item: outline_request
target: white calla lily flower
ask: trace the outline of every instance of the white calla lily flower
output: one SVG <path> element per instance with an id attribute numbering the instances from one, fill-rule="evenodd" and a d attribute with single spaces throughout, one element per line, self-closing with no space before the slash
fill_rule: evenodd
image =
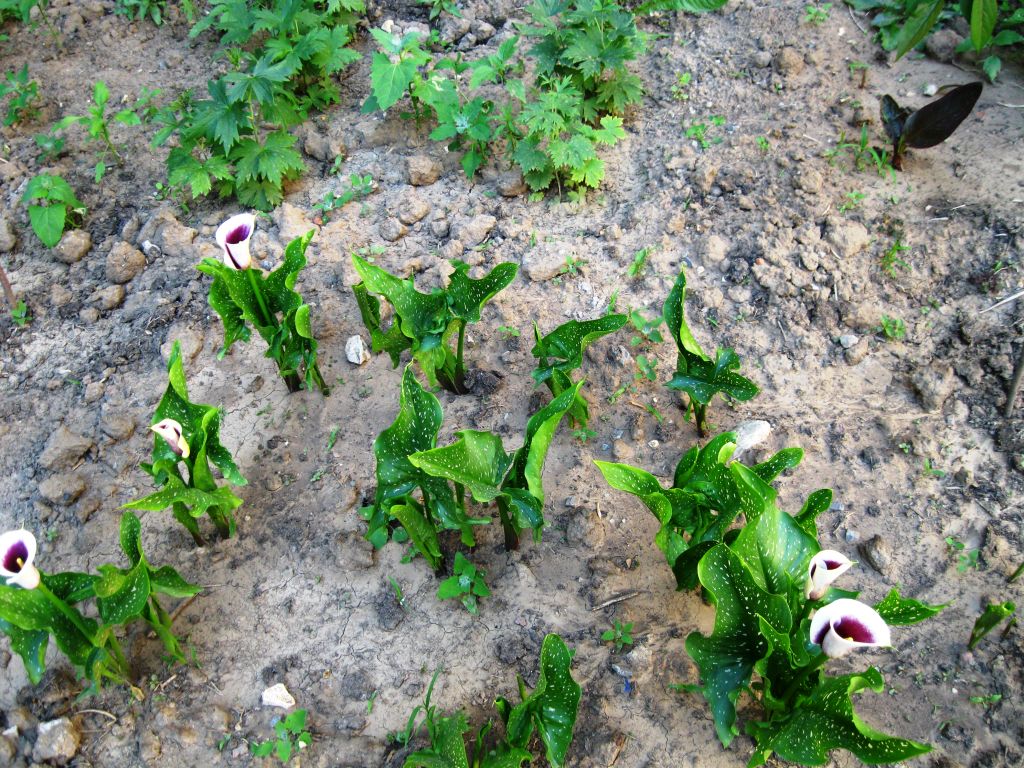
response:
<path id="1" fill-rule="evenodd" d="M 221 224 L 216 231 L 215 236 L 216 241 L 224 253 L 224 261 L 227 266 L 236 270 L 244 270 L 249 268 L 251 264 L 250 247 L 250 240 L 255 231 L 256 217 L 252 214 L 245 213 L 233 216 Z"/>
<path id="2" fill-rule="evenodd" d="M 170 418 L 166 418 L 153 425 L 149 429 L 165 440 L 175 454 L 184 458 L 188 458 L 190 454 L 190 448 L 188 443 L 183 436 L 183 429 L 180 423 Z"/>
<path id="3" fill-rule="evenodd" d="M 834 601 L 818 610 L 811 621 L 810 634 L 811 642 L 821 646 L 823 652 L 830 658 L 839 658 L 858 648 L 891 646 L 891 635 L 889 627 L 878 613 L 871 607 L 857 600 L 843 598 Z"/>
<path id="4" fill-rule="evenodd" d="M 16 585 L 25 589 L 34 589 L 40 584 L 40 574 L 33 564 L 37 548 L 35 537 L 28 531 L 23 529 L 5 532 L 0 537 L 0 576 L 6 579 L 7 585 Z"/>
<path id="5" fill-rule="evenodd" d="M 811 558 L 808 570 L 808 578 L 805 590 L 805 596 L 811 600 L 819 600 L 824 596 L 831 584 L 855 564 L 842 553 L 835 550 L 822 550 Z"/>

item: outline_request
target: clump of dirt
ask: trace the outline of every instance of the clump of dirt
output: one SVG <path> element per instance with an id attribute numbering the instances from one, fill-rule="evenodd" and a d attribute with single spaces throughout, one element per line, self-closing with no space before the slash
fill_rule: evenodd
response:
<path id="1" fill-rule="evenodd" d="M 455 257 L 486 270 L 505 260 L 522 265 L 517 281 L 489 304 L 468 337 L 471 395 L 440 395 L 445 414 L 442 444 L 459 428 L 493 429 L 515 445 L 537 400 L 531 383 L 530 320 L 546 332 L 566 319 L 597 317 L 611 302 L 655 317 L 680 267 L 689 270 L 689 320 L 702 345 L 734 347 L 763 393 L 750 402 L 710 408 L 717 431 L 756 417 L 774 426 L 764 453 L 799 444 L 806 460 L 777 483 L 783 508 L 795 511 L 818 486 L 834 487 L 836 502 L 821 518 L 822 543 L 859 559 L 856 584 L 873 601 L 898 584 L 906 596 L 950 606 L 931 622 L 894 631 L 895 649 L 855 660 L 879 665 L 891 695 L 861 696 L 858 711 L 873 727 L 935 745 L 919 765 L 1012 765 L 1021 760 L 1021 628 L 965 651 L 972 622 L 988 600 L 1020 599 L 1020 583 L 1005 583 L 1023 555 L 1024 405 L 1005 418 L 1005 391 L 1021 348 L 1016 303 L 982 312 L 1021 284 L 1021 191 L 1017 70 L 1009 67 L 947 144 L 907 154 L 902 174 L 857 168 L 848 150 L 826 158 L 842 135 L 884 143 L 876 105 L 885 92 L 913 107 L 924 103 L 923 86 L 965 82 L 977 74 L 927 60 L 887 61 L 864 31 L 865 20 L 836 5 L 822 26 L 803 24 L 803 2 L 763 5 L 741 0 L 714 14 L 646 19 L 652 49 L 637 65 L 647 96 L 626 121 L 627 139 L 606 153 L 606 183 L 581 203 L 527 200 L 498 159 L 467 181 L 455 157 L 400 117 L 358 114 L 369 89 L 369 42 L 358 36 L 364 59 L 343 75 L 344 102 L 299 129 L 310 170 L 259 228 L 252 250 L 272 266 L 290 238 L 317 230 L 298 287 L 310 305 L 331 395 L 289 394 L 255 341 L 218 360 L 223 330 L 205 302 L 208 283 L 194 265 L 216 251 L 212 231 L 234 209 L 224 201 L 202 200 L 185 212 L 152 196 L 165 158 L 141 129 L 117 128 L 128 161 L 95 186 L 91 150 L 76 138 L 55 162 L 41 163 L 32 138 L 64 114 L 84 114 L 92 83 L 103 78 L 116 98 L 134 98 L 140 87 L 202 89 L 217 65 L 211 40 L 192 41 L 177 15 L 161 28 L 112 15 L 113 2 L 52 3 L 51 13 L 65 40 L 60 51 L 36 30 L 8 24 L 4 67 L 28 65 L 44 96 L 43 113 L 30 124 L 3 129 L 0 191 L 16 241 L 0 257 L 34 318 L 25 328 L 0 319 L 0 525 L 37 531 L 44 570 L 88 570 L 117 559 L 118 506 L 151 490 L 137 463 L 150 455 L 149 420 L 166 382 L 165 361 L 174 340 L 181 340 L 192 398 L 224 406 L 223 437 L 247 478 L 237 538 L 198 549 L 168 514 L 148 514 L 143 521 L 146 554 L 205 587 L 175 620 L 195 659 L 189 666 L 166 666 L 157 640 L 137 631 L 125 641 L 144 700 L 114 689 L 87 703 L 55 651 L 42 685 L 31 687 L 19 660 L 0 651 L 3 723 L 19 727 L 11 764 L 27 764 L 40 722 L 67 715 L 84 734 L 76 764 L 217 766 L 249 761 L 247 741 L 267 739 L 276 712 L 259 706 L 263 689 L 282 682 L 308 712 L 314 742 L 302 762 L 325 766 L 400 766 L 408 753 L 390 740 L 422 697 L 433 670 L 444 667 L 433 698 L 444 709 L 465 708 L 482 723 L 496 694 L 511 695 L 517 671 L 532 683 L 544 633 L 559 632 L 576 651 L 574 673 L 585 691 L 570 761 L 573 766 L 741 765 L 750 751 L 746 736 L 722 751 L 703 700 L 670 686 L 698 681 L 683 640 L 713 620 L 698 594 L 681 594 L 653 541 L 658 524 L 635 500 L 604 487 L 592 459 L 627 461 L 665 478 L 698 436 L 664 382 L 676 360 L 670 342 L 649 348 L 660 381 L 640 381 L 626 330 L 594 344 L 584 364 L 595 435 L 583 442 L 563 431 L 553 444 L 545 476 L 549 527 L 542 541 L 505 553 L 498 525 L 481 529 L 473 561 L 486 572 L 493 593 L 474 618 L 453 601 L 437 601 L 435 575 L 395 544 L 374 552 L 358 509 L 374 496 L 372 441 L 397 413 L 400 375 L 383 356 L 357 367 L 344 359 L 345 340 L 364 331 L 352 294 L 351 251 L 370 248 L 380 266 L 428 286 L 442 284 Z M 35 241 L 19 199 L 29 178 L 43 170 L 64 175 L 87 205 L 88 247 L 68 264 Z M 527 17 L 521 5 L 480 2 L 462 11 L 497 30 L 486 42 L 460 44 L 469 59 L 491 53 Z M 374 193 L 323 218 L 313 205 L 354 173 L 373 176 Z M 373 24 L 425 22 L 426 8 L 396 4 L 372 10 Z M 617 654 L 599 638 L 614 621 L 633 622 L 635 645 Z M 318 148 L 329 134 L 346 148 L 340 176 Z M 960 568 L 947 538 L 979 552 L 976 567 Z M 626 271 L 640 249 L 650 248 L 646 269 L 634 279 Z M 412 186 L 409 170 L 435 167 L 436 180 Z M 709 124 L 707 147 L 684 134 L 696 122 Z M 692 74 L 684 99 L 672 95 L 680 73 Z"/>

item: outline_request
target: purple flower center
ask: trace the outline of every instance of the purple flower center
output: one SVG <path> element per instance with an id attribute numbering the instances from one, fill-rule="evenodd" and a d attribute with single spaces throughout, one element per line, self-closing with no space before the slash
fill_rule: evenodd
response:
<path id="1" fill-rule="evenodd" d="M 3 568 L 10 573 L 19 573 L 23 568 L 29 557 L 28 549 L 24 542 L 16 541 L 5 554 L 3 558 Z"/>
<path id="2" fill-rule="evenodd" d="M 872 643 L 876 642 L 875 636 L 868 627 L 858 620 L 851 617 L 844 617 L 832 625 L 837 634 L 841 637 L 845 639 L 860 643 Z"/>
<path id="3" fill-rule="evenodd" d="M 248 238 L 250 234 L 250 227 L 244 224 L 237 227 L 228 233 L 224 241 L 229 244 L 237 244 L 242 242 Z"/>
<path id="4" fill-rule="evenodd" d="M 842 567 L 843 563 L 836 561 L 831 561 L 825 560 L 824 564 L 827 570 L 834 570 Z"/>

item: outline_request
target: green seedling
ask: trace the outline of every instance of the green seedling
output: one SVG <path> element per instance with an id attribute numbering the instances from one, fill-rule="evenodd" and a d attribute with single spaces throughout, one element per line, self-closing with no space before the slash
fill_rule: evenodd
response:
<path id="1" fill-rule="evenodd" d="M 846 193 L 844 202 L 840 204 L 838 209 L 840 213 L 845 213 L 860 207 L 863 201 L 867 196 L 863 193 L 855 190 L 850 192 Z"/>
<path id="2" fill-rule="evenodd" d="M 425 725 L 430 744 L 429 748 L 413 752 L 405 761 L 402 768 L 517 768 L 536 759 L 528 749 L 536 732 L 544 749 L 543 755 L 552 768 L 564 768 L 578 711 L 582 690 L 570 674 L 572 654 L 558 635 L 548 634 L 543 641 L 540 657 L 540 670 L 535 690 L 529 692 L 523 679 L 516 675 L 521 703 L 514 705 L 504 697 L 498 697 L 495 706 L 504 725 L 505 734 L 492 749 L 485 746 L 485 739 L 493 728 L 490 720 L 482 726 L 471 741 L 472 748 L 468 751 L 463 736 L 471 730 L 464 711 L 440 715 L 431 699 L 438 672 L 432 679 L 423 704 L 414 709 L 404 731 L 394 738 L 406 746 Z M 418 722 L 421 711 L 425 718 Z"/>
<path id="3" fill-rule="evenodd" d="M 0 587 L 0 631 L 9 638 L 12 651 L 23 660 L 29 680 L 34 684 L 39 683 L 45 671 L 45 662 L 50 636 L 89 684 L 84 694 L 97 694 L 105 681 L 129 685 L 131 672 L 115 632 L 115 628 L 142 621 L 158 636 L 173 661 L 186 661 L 179 642 L 172 632 L 172 620 L 158 599 L 161 594 L 173 598 L 188 598 L 198 593 L 200 588 L 185 582 L 171 566 L 152 568 L 143 554 L 139 519 L 133 513 L 124 513 L 120 523 L 120 545 L 128 561 L 128 569 L 111 564 L 99 565 L 99 575 L 76 572 L 46 574 L 35 566 L 36 541 L 28 530 L 11 531 L 0 536 L 0 572 L 7 580 Z M 97 618 L 88 617 L 81 610 L 83 603 L 95 600 Z"/>
<path id="4" fill-rule="evenodd" d="M 361 176 L 356 173 L 349 176 L 348 186 L 342 190 L 340 194 L 332 191 L 325 193 L 322 199 L 313 207 L 317 210 L 321 211 L 326 222 L 331 211 L 342 208 L 350 202 L 363 199 L 373 192 L 373 181 L 372 176 L 368 175 Z"/>
<path id="5" fill-rule="evenodd" d="M 763 154 L 767 154 L 770 152 L 771 146 L 770 142 L 767 137 L 763 136 L 758 136 L 756 140 L 758 146 L 760 150 Z"/>
<path id="6" fill-rule="evenodd" d="M 124 505 L 127 510 L 158 511 L 171 508 L 174 516 L 191 534 L 198 547 L 205 543 L 197 522 L 198 517 L 208 515 L 222 537 L 227 538 L 235 534 L 235 523 L 233 511 L 243 503 L 227 485 L 219 487 L 212 471 L 211 463 L 231 485 L 242 486 L 248 483 L 240 473 L 229 451 L 220 442 L 220 409 L 212 406 L 192 403 L 189 399 L 179 343 L 175 341 L 168 364 L 168 386 L 153 416 L 154 445 L 151 463 L 140 463 L 141 468 L 153 477 L 160 490 L 150 495 Z M 188 479 L 183 475 L 183 465 Z"/>
<path id="7" fill-rule="evenodd" d="M 1005 620 L 1011 619 L 1004 631 L 1004 636 L 1012 625 L 1016 607 L 1012 600 L 1001 603 L 989 604 L 974 623 L 967 646 L 972 651 L 979 642 Z"/>
<path id="8" fill-rule="evenodd" d="M 472 72 L 469 84 L 470 89 L 475 89 L 486 83 L 505 83 L 510 74 L 521 72 L 523 68 L 522 63 L 515 63 L 515 57 L 518 41 L 517 37 L 510 37 L 499 45 L 497 53 L 485 56 L 470 64 Z"/>
<path id="9" fill-rule="evenodd" d="M 588 321 L 568 321 L 543 337 L 535 323 L 534 328 L 535 345 L 531 352 L 539 362 L 531 375 L 537 385 L 545 384 L 555 398 L 573 387 L 579 388 L 573 381 L 570 374 L 581 366 L 586 348 L 595 341 L 622 328 L 627 323 L 627 316 L 619 314 L 606 316 Z M 589 420 L 589 404 L 583 396 L 578 394 L 569 411 L 572 422 L 585 428 Z"/>
<path id="10" fill-rule="evenodd" d="M 951 554 L 956 554 L 957 560 L 957 571 L 960 573 L 965 573 L 969 570 L 973 569 L 977 570 L 980 566 L 979 562 L 980 550 L 976 549 L 967 550 L 965 544 L 953 537 L 946 537 L 945 542 Z"/>
<path id="11" fill-rule="evenodd" d="M 440 583 L 437 594 L 439 599 L 459 599 L 462 604 L 468 612 L 475 615 L 478 611 L 477 604 L 478 598 L 487 597 L 491 594 L 486 584 L 486 573 L 476 567 L 458 551 L 455 556 L 453 567 L 453 575 Z"/>
<path id="12" fill-rule="evenodd" d="M 430 10 L 429 17 L 431 21 L 435 20 L 443 13 L 462 19 L 462 15 L 458 8 L 456 0 L 417 0 L 420 5 L 429 6 Z"/>
<path id="13" fill-rule="evenodd" d="M 689 89 L 692 79 L 692 73 L 688 72 L 682 72 L 677 75 L 676 81 L 672 86 L 672 97 L 678 101 L 685 101 L 690 98 Z"/>
<path id="14" fill-rule="evenodd" d="M 142 123 L 141 113 L 145 116 L 150 103 L 159 92 L 144 88 L 133 106 L 119 110 L 111 118 L 106 115 L 106 108 L 110 98 L 109 89 L 103 81 L 98 81 L 94 87 L 92 103 L 86 115 L 67 115 L 54 125 L 51 132 L 55 134 L 60 133 L 75 125 L 82 125 L 90 138 L 101 143 L 98 160 L 94 168 L 94 178 L 97 183 L 101 181 L 107 170 L 107 161 L 112 158 L 114 162 L 120 163 L 123 159 L 117 145 L 113 142 L 110 132 L 113 123 L 118 123 L 128 126 L 136 126 Z"/>
<path id="15" fill-rule="evenodd" d="M 29 79 L 27 62 L 18 72 L 11 71 L 4 73 L 4 81 L 0 83 L 0 100 L 8 96 L 7 110 L 3 122 L 6 127 L 30 121 L 38 116 L 39 86 L 37 81 Z"/>
<path id="16" fill-rule="evenodd" d="M 583 443 L 585 443 L 590 439 L 596 437 L 597 433 L 595 431 L 588 428 L 579 428 L 572 431 L 573 438 L 578 440 Z"/>
<path id="17" fill-rule="evenodd" d="M 85 206 L 75 195 L 69 184 L 60 176 L 41 174 L 30 180 L 22 196 L 22 202 L 27 204 L 31 227 L 42 243 L 48 247 L 53 248 L 59 243 L 68 224 L 76 224 L 81 222 L 86 212 Z"/>
<path id="18" fill-rule="evenodd" d="M 578 276 L 582 274 L 582 267 L 588 262 L 581 257 L 576 257 L 572 255 L 567 255 L 563 266 L 558 273 L 557 277 L 565 276 L 574 277 Z"/>
<path id="19" fill-rule="evenodd" d="M 353 288 L 364 324 L 370 333 L 374 353 L 387 352 L 396 368 L 403 350 L 409 349 L 432 387 L 439 385 L 457 394 L 465 394 L 465 368 L 463 356 L 466 325 L 480 321 L 482 306 L 515 279 L 519 267 L 511 263 L 499 264 L 480 280 L 468 277 L 469 265 L 460 261 L 453 262 L 454 270 L 447 288 L 426 294 L 416 291 L 412 279 L 402 280 L 371 264 L 358 256 L 352 255 L 353 264 L 361 279 Z M 395 319 L 386 331 L 381 326 L 380 303 L 374 294 L 384 297 L 395 309 Z M 453 339 L 457 339 L 455 352 L 450 348 Z"/>
<path id="20" fill-rule="evenodd" d="M 397 604 L 404 610 L 406 609 L 406 599 L 402 587 L 395 578 L 389 576 L 389 582 Z"/>
<path id="21" fill-rule="evenodd" d="M 254 757 L 267 757 L 274 754 L 281 763 L 287 764 L 299 750 L 312 744 L 312 736 L 306 727 L 307 711 L 303 709 L 298 709 L 274 723 L 275 738 L 262 742 L 252 742 L 249 747 Z"/>
<path id="22" fill-rule="evenodd" d="M 19 300 L 11 307 L 10 312 L 11 318 L 18 326 L 26 326 L 32 318 L 29 314 L 28 307 L 24 300 Z"/>
<path id="23" fill-rule="evenodd" d="M 700 436 L 708 435 L 707 407 L 716 394 L 720 393 L 739 401 L 751 400 L 760 390 L 753 382 L 738 373 L 740 362 L 738 355 L 731 349 L 717 349 L 714 360 L 704 353 L 686 323 L 685 308 L 686 274 L 681 271 L 664 305 L 663 315 L 678 350 L 675 376 L 666 385 L 671 389 L 684 392 L 688 395 L 688 409 L 692 411 Z"/>
<path id="24" fill-rule="evenodd" d="M 286 246 L 281 266 L 266 275 L 251 261 L 249 242 L 255 229 L 255 216 L 241 213 L 218 227 L 217 240 L 224 253 L 223 262 L 207 257 L 196 268 L 214 279 L 209 289 L 208 302 L 221 318 L 224 328 L 224 345 L 218 357 L 226 355 L 236 341 L 249 342 L 252 326 L 268 345 L 265 356 L 274 360 L 290 392 L 317 387 L 324 396 L 329 395 L 329 389 L 318 367 L 317 342 L 313 335 L 309 306 L 294 288 L 298 276 L 307 263 L 305 253 L 315 230 L 293 240 Z"/>
<path id="25" fill-rule="evenodd" d="M 896 238 L 892 244 L 882 257 L 880 264 L 881 270 L 891 278 L 897 279 L 899 269 L 909 270 L 910 266 L 899 254 L 910 250 L 910 246 L 904 245 L 900 238 Z"/>
<path id="26" fill-rule="evenodd" d="M 675 575 L 678 589 L 693 589 L 698 583 L 697 566 L 702 556 L 724 538 L 741 512 L 740 487 L 729 468 L 738 461 L 727 465 L 736 447 L 737 434 L 726 432 L 711 439 L 703 448 L 695 446 L 682 456 L 676 467 L 671 487 L 665 490 L 656 478 L 644 470 L 624 464 L 595 461 L 609 486 L 636 495 L 662 525 L 654 540 Z M 746 469 L 768 484 L 781 473 L 798 465 L 804 456 L 800 448 L 785 448 L 763 463 Z M 831 490 L 820 490 L 811 495 L 799 519 L 818 514 L 831 504 Z"/>
<path id="27" fill-rule="evenodd" d="M 166 8 L 166 0 L 117 0 L 114 14 L 126 16 L 130 19 L 142 20 L 149 19 L 157 26 L 162 25 Z M 195 14 L 193 9 L 193 18 Z"/>
<path id="28" fill-rule="evenodd" d="M 614 644 L 616 652 L 621 652 L 624 647 L 633 645 L 632 631 L 633 627 L 633 622 L 623 623 L 615 621 L 612 628 L 602 633 L 601 638 L 603 642 L 610 642 Z"/>
<path id="29" fill-rule="evenodd" d="M 804 7 L 805 15 L 802 21 L 805 24 L 820 25 L 824 23 L 829 19 L 832 3 L 825 3 L 820 5 L 806 4 Z"/>
<path id="30" fill-rule="evenodd" d="M 662 343 L 664 340 L 659 328 L 665 321 L 663 314 L 650 318 L 645 318 L 640 311 L 631 309 L 628 315 L 629 323 L 638 334 L 633 336 L 630 341 L 630 347 L 648 348 L 652 345 Z"/>
<path id="31" fill-rule="evenodd" d="M 725 117 L 720 115 L 708 117 L 708 122 L 696 123 L 689 125 L 685 130 L 686 137 L 692 139 L 697 142 L 702 149 L 709 149 L 712 145 L 721 143 L 724 140 L 719 136 L 709 137 L 708 134 L 712 127 L 719 127 L 725 125 Z"/>
<path id="32" fill-rule="evenodd" d="M 518 328 L 507 326 L 502 325 L 497 328 L 498 332 L 508 338 L 518 338 L 521 334 Z"/>
<path id="33" fill-rule="evenodd" d="M 945 477 L 947 473 L 943 470 L 939 469 L 933 465 L 930 459 L 926 457 L 923 462 L 923 473 L 927 476 L 937 478 L 941 478 Z"/>
<path id="34" fill-rule="evenodd" d="M 47 161 L 53 161 L 63 152 L 65 144 L 65 140 L 52 134 L 35 134 L 32 138 L 41 151 L 41 159 Z"/>
<path id="35" fill-rule="evenodd" d="M 635 254 L 627 272 L 628 277 L 632 279 L 636 279 L 642 276 L 647 266 L 648 257 L 653 249 L 652 247 L 646 247 L 641 249 Z"/>
<path id="36" fill-rule="evenodd" d="M 904 322 L 901 318 L 893 318 L 886 315 L 883 315 L 880 321 L 881 325 L 878 330 L 884 334 L 887 341 L 900 341 L 904 339 L 906 335 L 906 328 Z"/>
<path id="37" fill-rule="evenodd" d="M 976 704 L 980 704 L 987 707 L 992 706 L 1000 702 L 1002 698 L 1002 694 L 997 694 L 980 695 L 968 697 L 970 702 Z"/>

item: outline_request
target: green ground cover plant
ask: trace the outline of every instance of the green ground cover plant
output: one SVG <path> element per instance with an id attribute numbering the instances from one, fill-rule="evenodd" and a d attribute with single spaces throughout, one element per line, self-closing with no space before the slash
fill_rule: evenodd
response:
<path id="1" fill-rule="evenodd" d="M 10 126 L 29 121 L 38 116 L 39 88 L 38 81 L 29 78 L 28 64 L 26 62 L 20 70 L 4 72 L 4 80 L 0 84 L 0 99 L 7 98 L 7 109 L 3 121 L 4 126 Z"/>
<path id="2" fill-rule="evenodd" d="M 517 705 L 501 696 L 496 699 L 495 706 L 505 730 L 504 738 L 488 739 L 493 724 L 490 720 L 479 729 L 471 740 L 471 748 L 467 750 L 465 734 L 471 731 L 466 714 L 461 710 L 451 713 L 440 713 L 431 700 L 439 669 L 428 687 L 423 704 L 416 707 L 410 717 L 406 729 L 397 739 L 408 745 L 425 726 L 430 747 L 412 753 L 404 762 L 404 768 L 520 768 L 536 759 L 529 749 L 534 733 L 538 734 L 544 757 L 551 768 L 565 767 L 583 689 L 571 676 L 572 653 L 557 634 L 548 634 L 541 645 L 540 671 L 536 687 L 530 692 L 522 677 L 516 675 L 520 701 Z"/>
<path id="3" fill-rule="evenodd" d="M 372 349 L 375 353 L 388 352 L 394 366 L 398 366 L 401 354 L 408 348 L 432 387 L 439 385 L 457 394 L 465 394 L 464 342 L 467 323 L 480 322 L 482 306 L 511 283 L 517 275 L 518 265 L 511 263 L 498 264 L 484 277 L 477 279 L 468 277 L 469 265 L 457 260 L 452 262 L 454 269 L 447 289 L 436 289 L 428 294 L 417 291 L 411 278 L 403 280 L 370 263 L 356 254 L 351 259 L 362 281 L 353 287 L 363 322 L 371 336 Z M 395 317 L 386 331 L 381 324 L 380 302 L 375 296 L 382 296 L 393 307 Z M 455 352 L 451 347 L 454 339 Z"/>
<path id="4" fill-rule="evenodd" d="M 204 515 L 209 516 L 220 536 L 227 538 L 235 534 L 235 523 L 233 511 L 243 503 L 227 485 L 219 486 L 211 468 L 211 463 L 231 485 L 244 486 L 247 482 L 238 469 L 229 451 L 220 442 L 220 409 L 212 406 L 192 403 L 189 398 L 181 356 L 180 344 L 175 341 L 168 363 L 168 386 L 153 415 L 154 446 L 151 462 L 140 465 L 161 489 L 154 493 L 124 505 L 129 510 L 158 511 L 170 508 L 174 516 L 191 534 L 198 547 L 206 543 L 196 520 Z"/>
<path id="5" fill-rule="evenodd" d="M 48 174 L 40 174 L 30 180 L 21 198 L 23 203 L 27 204 L 30 224 L 33 231 L 42 243 L 50 248 L 55 247 L 60 241 L 68 224 L 80 223 L 86 212 L 86 207 L 77 197 L 71 187 L 62 177 Z"/>
<path id="6" fill-rule="evenodd" d="M 7 580 L 0 587 L 0 631 L 9 638 L 12 651 L 22 658 L 30 681 L 38 685 L 46 668 L 45 661 L 50 637 L 88 683 L 86 694 L 97 694 L 105 682 L 130 685 L 131 669 L 114 630 L 141 620 L 159 637 L 168 653 L 176 660 L 185 661 L 179 642 L 173 633 L 171 618 L 159 601 L 158 594 L 174 598 L 192 597 L 200 591 L 200 587 L 187 583 L 170 565 L 154 569 L 143 555 L 140 520 L 129 512 L 122 515 L 120 526 L 120 545 L 128 561 L 128 568 L 120 568 L 113 564 L 99 565 L 97 574 L 69 572 L 46 574 L 35 565 L 36 538 L 26 530 L 9 531 L 0 537 L 0 576 Z M 97 618 L 86 615 L 84 608 L 87 601 L 94 601 Z"/>

